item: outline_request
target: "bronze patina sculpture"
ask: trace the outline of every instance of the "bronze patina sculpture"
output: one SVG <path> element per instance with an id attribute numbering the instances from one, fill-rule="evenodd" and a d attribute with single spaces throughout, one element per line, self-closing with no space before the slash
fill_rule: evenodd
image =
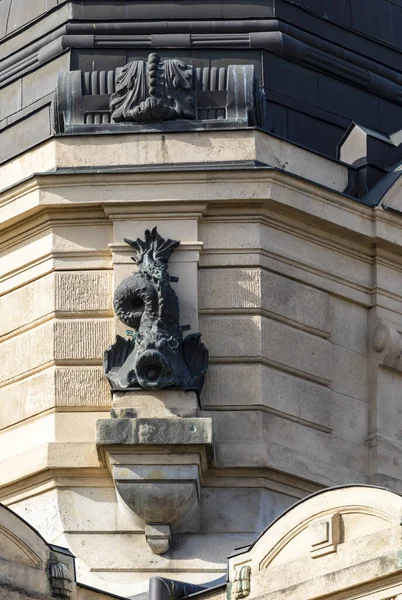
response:
<path id="1" fill-rule="evenodd" d="M 177 279 L 169 277 L 168 262 L 171 253 L 181 242 L 162 238 L 155 229 L 145 231 L 145 240 L 124 240 L 136 251 L 133 259 L 138 266 L 138 272 L 123 280 L 116 290 L 114 298 L 114 308 L 117 315 L 122 322 L 134 330 L 130 340 L 117 335 L 117 341 L 105 352 L 104 371 L 114 390 L 139 389 L 155 390 L 168 387 L 179 389 L 201 391 L 208 365 L 208 351 L 200 340 L 201 334 L 188 334 L 184 340 L 179 320 L 179 302 L 176 294 L 170 284 Z"/>

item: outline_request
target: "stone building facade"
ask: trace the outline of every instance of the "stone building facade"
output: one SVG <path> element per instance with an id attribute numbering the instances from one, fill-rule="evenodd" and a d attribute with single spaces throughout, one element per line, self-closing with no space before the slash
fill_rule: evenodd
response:
<path id="1" fill-rule="evenodd" d="M 197 3 L 85 0 L 0 0 L 0 496 L 6 522 L 10 510 L 36 528 L 44 557 L 40 565 L 45 577 L 51 547 L 64 547 L 74 555 L 78 584 L 70 593 L 128 598 L 146 595 L 151 576 L 192 584 L 174 596 L 234 594 L 234 600 L 253 594 L 274 599 L 288 586 L 291 598 L 346 593 L 341 574 L 332 587 L 324 581 L 328 574 L 355 567 L 354 586 L 370 584 L 352 551 L 357 539 L 371 566 L 379 600 L 387 586 L 398 596 L 397 515 L 400 508 L 402 446 L 401 385 L 402 381 L 401 174 L 402 82 L 399 25 L 402 9 L 396 1 L 380 0 L 369 6 L 361 0 L 280 0 Z M 121 322 L 114 306 L 115 289 L 134 272 L 132 242 L 156 228 L 163 239 L 181 241 L 169 258 L 170 284 L 178 296 L 182 336 L 200 333 L 210 356 L 203 391 L 194 384 L 111 388 L 104 372 L 104 353 L 120 335 L 126 345 L 137 344 L 136 330 Z M 16 520 L 13 526 L 17 540 L 28 525 Z M 392 537 L 370 553 L 375 539 L 383 540 L 392 528 Z M 52 594 L 48 581 L 34 593 Z M 240 546 L 244 553 L 230 559 L 226 585 L 227 560 Z M 280 534 L 289 546 L 277 546 Z M 337 485 L 347 489 L 321 492 Z"/>

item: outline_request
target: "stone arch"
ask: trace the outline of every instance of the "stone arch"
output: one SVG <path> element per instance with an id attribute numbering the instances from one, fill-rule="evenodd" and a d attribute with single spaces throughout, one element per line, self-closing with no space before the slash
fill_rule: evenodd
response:
<path id="1" fill-rule="evenodd" d="M 358 586 L 366 587 L 383 578 L 391 578 L 400 570 L 401 534 L 402 497 L 387 489 L 368 486 L 344 486 L 319 492 L 297 503 L 271 524 L 247 551 L 231 558 L 229 562 L 230 579 L 234 590 L 249 589 L 249 596 L 276 598 L 286 591 L 286 598 L 313 598 L 342 591 Z M 249 566 L 250 582 L 246 584 L 240 581 L 245 566 Z M 246 597 L 234 591 L 235 598 Z M 402 572 L 400 590 L 402 594 Z"/>

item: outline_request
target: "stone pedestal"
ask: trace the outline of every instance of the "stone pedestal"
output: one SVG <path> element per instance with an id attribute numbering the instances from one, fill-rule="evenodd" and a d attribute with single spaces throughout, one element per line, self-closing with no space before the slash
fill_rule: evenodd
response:
<path id="1" fill-rule="evenodd" d="M 184 418 L 176 416 L 169 418 L 114 418 L 97 421 L 97 443 L 101 459 L 111 470 L 118 497 L 121 510 L 131 515 L 136 525 L 144 528 L 148 544 L 154 553 L 163 554 L 169 549 L 171 529 L 187 520 L 194 512 L 200 502 L 200 487 L 203 475 L 212 456 L 212 423 L 210 418 Z M 175 392 L 166 391 L 152 394 L 148 397 L 158 405 L 161 411 L 167 411 L 166 403 L 174 404 Z M 141 405 L 144 401 L 144 394 L 139 392 L 137 402 L 135 393 L 130 394 L 131 398 L 119 398 L 119 402 L 137 404 L 137 409 L 147 411 L 146 407 Z M 127 407 L 113 410 L 137 410 Z M 168 403 L 169 392 L 174 395 Z"/>

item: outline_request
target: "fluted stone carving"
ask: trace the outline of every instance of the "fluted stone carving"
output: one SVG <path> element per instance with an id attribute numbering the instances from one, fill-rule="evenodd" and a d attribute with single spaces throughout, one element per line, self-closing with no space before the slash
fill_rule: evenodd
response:
<path id="1" fill-rule="evenodd" d="M 233 591 L 233 596 L 234 600 L 240 600 L 249 596 L 251 588 L 250 586 L 251 576 L 251 567 L 247 564 L 236 569 L 235 576 Z"/>
<path id="2" fill-rule="evenodd" d="M 72 579 L 67 565 L 56 560 L 50 560 L 48 567 L 49 576 L 52 590 L 52 596 L 56 598 L 67 599 L 72 596 Z"/>

